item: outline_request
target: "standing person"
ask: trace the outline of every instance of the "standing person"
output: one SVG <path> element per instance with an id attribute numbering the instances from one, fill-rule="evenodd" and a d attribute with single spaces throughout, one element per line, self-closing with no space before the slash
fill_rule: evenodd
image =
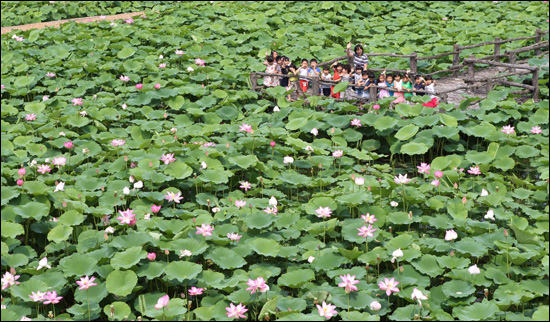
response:
<path id="1" fill-rule="evenodd" d="M 323 72 L 321 75 L 321 80 L 329 81 L 332 80 L 332 76 L 329 71 L 329 67 L 325 66 L 323 68 Z M 322 92 L 324 96 L 329 97 L 331 93 L 331 84 L 321 84 L 321 86 Z"/>
<path id="2" fill-rule="evenodd" d="M 363 68 L 363 71 L 366 71 L 368 66 L 368 57 L 364 52 L 364 51 L 363 47 L 359 44 L 358 44 L 354 47 L 354 51 L 353 54 L 350 50 L 351 46 L 352 46 L 351 42 L 349 42 L 346 50 L 348 57 L 352 57 L 354 58 L 354 62 L 353 63 L 355 67 L 359 66 L 359 67 Z"/>
<path id="3" fill-rule="evenodd" d="M 335 81 L 340 81 L 340 74 L 342 73 L 343 65 L 343 64 L 335 62 L 330 66 L 334 68 L 334 72 L 333 79 Z M 333 90 L 334 86 L 332 86 L 331 89 L 331 94 L 333 98 L 340 98 L 340 93 L 334 93 Z"/>
<path id="4" fill-rule="evenodd" d="M 384 70 L 379 76 L 378 84 L 376 84 L 380 87 L 384 87 L 379 89 L 378 96 L 379 99 L 385 98 L 391 96 L 388 90 L 384 88 L 388 87 L 387 86 L 386 81 L 386 71 Z"/>
<path id="5" fill-rule="evenodd" d="M 308 76 L 311 77 L 319 77 L 320 73 L 321 75 L 321 70 L 318 66 L 317 68 L 317 60 L 313 58 L 313 59 L 310 60 L 310 66 L 311 66 L 308 70 Z M 321 94 L 321 88 L 319 88 L 319 94 Z"/>
<path id="6" fill-rule="evenodd" d="M 290 71 L 289 67 L 290 65 L 290 61 L 288 57 L 284 56 L 282 56 L 281 74 L 284 75 L 288 75 Z M 280 80 L 280 86 L 285 87 L 285 88 L 289 86 L 289 78 L 285 77 L 281 77 Z"/>
<path id="7" fill-rule="evenodd" d="M 425 90 L 425 83 L 424 79 L 420 75 L 416 75 L 415 78 L 414 91 L 420 90 L 423 91 Z M 414 93 L 415 96 L 422 96 L 427 95 L 424 93 Z"/>
<path id="8" fill-rule="evenodd" d="M 363 71 L 362 67 L 355 66 L 355 72 L 352 76 L 352 83 L 356 85 L 361 80 L 362 76 L 362 71 Z M 359 86 L 355 86 L 351 88 L 355 91 L 356 96 L 359 98 L 362 96 L 362 88 L 359 87 Z"/>
<path id="9" fill-rule="evenodd" d="M 272 56 L 268 56 L 267 61 L 266 73 L 272 74 L 276 74 L 277 72 L 277 64 L 276 64 L 274 59 Z M 274 76 L 265 76 L 264 79 L 264 85 L 267 87 L 271 87 L 278 86 L 279 82 L 278 77 Z"/>
<path id="10" fill-rule="evenodd" d="M 433 79 L 431 75 L 429 75 L 425 77 L 425 82 L 426 84 L 425 89 L 428 93 L 431 99 L 436 98 L 435 93 L 436 80 Z"/>
<path id="11" fill-rule="evenodd" d="M 394 92 L 393 96 L 398 98 L 392 102 L 394 104 L 403 103 L 405 100 L 403 89 L 403 80 L 401 79 L 401 75 L 398 71 L 393 78 L 395 78 L 394 83 L 394 87 L 398 90 Z"/>
<path id="12" fill-rule="evenodd" d="M 301 64 L 297 71 L 298 75 L 302 77 L 307 77 L 308 75 L 308 60 L 306 59 L 302 59 Z M 300 87 L 304 94 L 307 92 L 308 86 L 308 80 L 304 78 L 300 78 Z"/>
<path id="13" fill-rule="evenodd" d="M 412 91 L 413 87 L 409 73 L 407 72 L 404 76 L 402 80 L 403 81 L 402 85 L 405 92 L 404 96 L 406 100 L 407 99 L 413 96 L 413 95 Z"/>
<path id="14" fill-rule="evenodd" d="M 349 64 L 345 64 L 343 68 L 341 75 L 340 82 L 349 82 L 350 84 L 354 82 L 353 76 L 351 74 L 351 67 Z M 347 99 L 348 99 L 352 98 L 353 92 L 354 92 L 351 87 L 347 87 L 342 98 Z"/>
<path id="15" fill-rule="evenodd" d="M 287 100 L 291 101 L 291 94 L 297 91 L 298 89 L 298 83 L 299 79 L 296 75 L 298 74 L 297 69 L 297 67 L 293 64 L 289 64 L 291 65 L 288 65 L 289 72 L 288 74 L 292 76 L 288 78 L 289 82 L 289 86 L 287 87 L 287 91 L 293 91 L 288 95 Z"/>

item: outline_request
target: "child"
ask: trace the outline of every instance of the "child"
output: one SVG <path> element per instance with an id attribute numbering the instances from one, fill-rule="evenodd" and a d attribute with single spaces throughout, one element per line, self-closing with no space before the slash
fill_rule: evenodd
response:
<path id="1" fill-rule="evenodd" d="M 386 75 L 386 80 L 385 82 L 387 88 L 388 86 L 388 89 L 394 88 L 394 79 L 393 74 L 390 74 Z M 394 96 L 394 91 L 388 90 L 389 96 L 392 97 Z"/>
<path id="2" fill-rule="evenodd" d="M 356 84 L 361 80 L 362 76 L 363 68 L 358 66 L 356 66 L 355 69 L 355 73 L 352 75 L 353 79 L 352 83 L 355 84 Z M 352 89 L 354 90 L 357 97 L 361 97 L 362 95 L 362 88 L 357 87 L 359 86 L 354 86 Z"/>
<path id="3" fill-rule="evenodd" d="M 321 80 L 329 81 L 332 80 L 332 75 L 330 75 L 329 70 L 330 72 L 329 67 L 325 66 L 324 68 L 323 66 L 323 72 L 321 75 Z M 321 86 L 322 92 L 324 96 L 329 97 L 331 93 L 331 84 L 321 84 Z"/>
<path id="4" fill-rule="evenodd" d="M 287 91 L 292 90 L 291 94 L 298 90 L 298 82 L 299 78 L 296 76 L 298 73 L 297 68 L 294 64 L 290 64 L 288 67 L 289 71 L 288 75 L 292 76 L 288 78 L 289 82 L 289 86 L 287 87 Z M 287 99 L 291 101 L 291 97 L 289 94 L 287 98 Z"/>
<path id="5" fill-rule="evenodd" d="M 274 56 L 268 56 L 267 61 L 266 73 L 272 74 L 276 74 L 277 72 L 277 66 L 273 57 Z M 279 85 L 279 82 L 278 77 L 274 76 L 265 76 L 264 79 L 264 85 L 267 87 L 273 87 Z"/>
<path id="6" fill-rule="evenodd" d="M 424 91 L 425 89 L 425 83 L 424 79 L 420 75 L 416 75 L 415 78 L 414 90 L 420 90 Z M 424 93 L 414 93 L 414 95 L 424 96 L 426 94 Z"/>
<path id="7" fill-rule="evenodd" d="M 410 79 L 410 74 L 409 76 L 408 72 L 404 75 L 403 80 L 403 89 L 405 92 L 404 96 L 406 100 L 407 99 L 413 96 L 412 89 L 413 88 L 412 83 Z"/>
<path id="8" fill-rule="evenodd" d="M 366 73 L 368 78 L 367 79 L 364 84 L 365 86 L 363 89 L 363 95 L 362 97 L 366 98 L 370 98 L 370 89 L 371 87 L 376 85 L 375 80 L 375 75 L 373 72 L 369 71 L 364 71 L 363 74 L 363 80 L 364 78 L 364 74 Z"/>
<path id="9" fill-rule="evenodd" d="M 298 68 L 297 73 L 302 77 L 307 77 L 308 75 L 308 60 L 306 59 L 302 59 L 301 66 Z M 307 79 L 301 78 L 300 79 L 300 86 L 301 90 L 305 93 L 307 92 L 308 84 L 308 83 Z"/>
<path id="10" fill-rule="evenodd" d="M 319 76 L 321 72 L 320 68 L 317 67 L 317 60 L 315 59 L 311 59 L 310 62 L 311 67 L 309 68 L 308 72 L 308 76 L 310 77 Z"/>
<path id="11" fill-rule="evenodd" d="M 394 77 L 395 78 L 394 82 L 394 86 L 397 90 L 394 94 L 393 96 L 398 98 L 397 99 L 393 101 L 393 104 L 403 103 L 405 99 L 404 97 L 404 93 L 402 90 L 403 84 L 400 73 L 396 73 Z"/>
<path id="12" fill-rule="evenodd" d="M 426 75 L 425 82 L 426 84 L 425 89 L 428 93 L 429 91 L 430 98 L 436 98 L 435 93 L 435 89 L 436 81 L 431 78 L 433 77 L 428 75 L 427 77 Z"/>
<path id="13" fill-rule="evenodd" d="M 290 71 L 289 69 L 290 61 L 288 57 L 284 56 L 281 57 L 282 59 L 281 74 L 284 75 L 288 75 Z M 285 77 L 281 77 L 280 80 L 280 86 L 285 87 L 285 88 L 289 86 L 289 78 Z"/>
<path id="14" fill-rule="evenodd" d="M 351 74 L 351 65 L 347 64 L 343 66 L 340 82 L 349 82 L 350 84 L 353 82 L 353 78 Z M 347 87 L 344 93 L 344 98 L 350 99 L 353 92 L 353 90 L 349 87 Z"/>
<path id="15" fill-rule="evenodd" d="M 340 75 L 342 71 L 343 67 L 343 64 L 335 62 L 330 66 L 334 68 L 334 73 L 333 80 L 335 81 L 339 81 L 340 79 Z M 335 93 L 333 92 L 334 86 L 331 89 L 331 93 L 333 98 L 340 98 L 340 93 Z"/>
<path id="16" fill-rule="evenodd" d="M 377 85 L 381 87 L 387 87 L 385 70 L 379 76 L 378 84 Z M 384 88 L 380 88 L 382 89 L 379 89 L 378 98 L 380 99 L 384 98 L 389 97 L 391 96 L 388 90 Z"/>

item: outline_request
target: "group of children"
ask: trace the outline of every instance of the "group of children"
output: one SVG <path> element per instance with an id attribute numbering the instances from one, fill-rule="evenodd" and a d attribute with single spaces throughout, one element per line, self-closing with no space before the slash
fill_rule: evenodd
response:
<path id="1" fill-rule="evenodd" d="M 380 73 L 377 80 L 374 72 L 365 70 L 358 64 L 352 72 L 352 66 L 335 62 L 330 67 L 324 66 L 320 70 L 316 59 L 302 59 L 300 67 L 294 66 L 288 57 L 278 55 L 276 51 L 272 51 L 270 56 L 266 52 L 266 73 L 287 75 L 291 77 L 264 76 L 264 85 L 268 87 L 281 86 L 294 91 L 299 87 L 305 94 L 309 85 L 309 81 L 303 77 L 319 77 L 323 81 L 349 82 L 353 87 L 347 88 L 344 97 L 347 99 L 370 98 L 370 88 L 377 85 L 376 94 L 378 99 L 389 97 L 397 97 L 394 103 L 402 103 L 409 97 L 416 95 L 415 91 L 427 91 L 431 98 L 435 98 L 435 80 L 430 76 L 423 77 L 419 75 L 414 76 L 414 81 L 408 73 Z M 340 93 L 333 93 L 334 84 L 320 82 L 320 94 L 327 97 L 340 98 Z M 417 95 L 427 95 L 422 92 Z"/>

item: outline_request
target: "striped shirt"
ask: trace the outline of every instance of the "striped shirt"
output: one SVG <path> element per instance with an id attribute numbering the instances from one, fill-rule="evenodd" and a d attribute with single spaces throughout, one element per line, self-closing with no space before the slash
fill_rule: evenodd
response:
<path id="1" fill-rule="evenodd" d="M 356 53 L 352 53 L 354 54 L 354 64 L 356 67 L 360 67 L 364 68 L 364 65 L 367 64 L 368 64 L 368 56 L 367 56 L 364 54 L 360 55 L 362 56 L 357 56 L 357 54 Z"/>

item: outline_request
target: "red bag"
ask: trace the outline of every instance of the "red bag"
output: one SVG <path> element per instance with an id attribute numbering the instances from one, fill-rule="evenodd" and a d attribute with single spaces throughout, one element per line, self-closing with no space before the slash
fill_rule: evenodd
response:
<path id="1" fill-rule="evenodd" d="M 434 98 L 429 102 L 421 104 L 426 107 L 429 107 L 434 108 L 438 106 L 439 104 L 439 103 L 436 98 Z"/>

